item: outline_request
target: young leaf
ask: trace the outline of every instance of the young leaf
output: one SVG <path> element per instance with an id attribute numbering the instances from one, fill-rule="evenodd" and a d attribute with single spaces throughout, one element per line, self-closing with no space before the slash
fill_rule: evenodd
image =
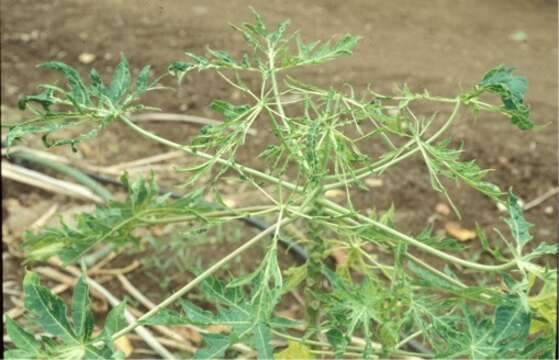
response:
<path id="1" fill-rule="evenodd" d="M 86 87 L 82 81 L 78 71 L 72 67 L 64 63 L 57 61 L 54 61 L 39 65 L 39 68 L 53 70 L 61 73 L 67 78 L 69 86 L 71 91 L 70 95 L 75 102 L 80 105 L 87 105 L 90 103 L 89 94 Z"/>
<path id="2" fill-rule="evenodd" d="M 288 67 L 317 64 L 323 63 L 344 55 L 351 55 L 354 49 L 361 37 L 348 34 L 346 34 L 332 44 L 331 40 L 319 46 L 317 42 L 305 45 L 299 37 L 297 41 L 298 53 L 296 56 L 290 55 L 284 59 L 283 66 Z"/>
<path id="3" fill-rule="evenodd" d="M 170 75 L 177 77 L 179 85 L 181 83 L 183 79 L 187 72 L 193 68 L 193 64 L 184 62 L 182 61 L 176 61 L 169 65 L 167 69 Z"/>
<path id="4" fill-rule="evenodd" d="M 92 69 L 89 75 L 91 83 L 88 87 L 83 83 L 77 70 L 66 64 L 56 61 L 40 65 L 40 68 L 55 70 L 63 74 L 68 80 L 70 91 L 53 85 L 41 85 L 45 90 L 42 94 L 23 96 L 17 104 L 23 111 L 29 103 L 35 102 L 40 104 L 44 111 L 33 108 L 32 110 L 37 116 L 31 120 L 5 125 L 9 130 L 6 141 L 8 147 L 16 140 L 30 134 L 39 133 L 43 134 L 42 140 L 47 147 L 59 146 L 68 144 L 77 152 L 76 145 L 81 142 L 98 135 L 101 130 L 116 119 L 121 114 L 127 111 L 136 111 L 142 107 L 132 103 L 146 91 L 149 72 L 149 67 L 145 67 L 139 74 L 137 81 L 136 91 L 125 96 L 130 91 L 130 72 L 126 58 L 122 55 L 121 60 L 116 69 L 110 86 L 106 87 L 96 70 Z M 50 141 L 49 136 L 60 130 L 83 127 L 83 132 L 72 138 L 64 138 Z M 54 104 L 58 105 L 56 111 L 50 109 Z M 98 100 L 95 105 L 94 99 Z"/>
<path id="5" fill-rule="evenodd" d="M 557 272 L 553 271 L 550 277 L 544 281 L 544 285 L 537 295 L 528 297 L 528 303 L 530 307 L 534 312 L 534 315 L 530 329 L 530 334 L 535 334 L 540 332 L 553 335 L 557 334 Z"/>
<path id="6" fill-rule="evenodd" d="M 114 103 L 118 103 L 122 96 L 128 91 L 130 87 L 131 78 L 128 61 L 124 55 L 125 54 L 121 54 L 120 61 L 116 68 L 112 78 L 111 84 L 109 90 L 109 96 Z"/>
<path id="7" fill-rule="evenodd" d="M 146 65 L 140 72 L 137 78 L 136 83 L 135 96 L 139 97 L 140 96 L 144 94 L 147 90 L 149 85 L 150 65 Z"/>

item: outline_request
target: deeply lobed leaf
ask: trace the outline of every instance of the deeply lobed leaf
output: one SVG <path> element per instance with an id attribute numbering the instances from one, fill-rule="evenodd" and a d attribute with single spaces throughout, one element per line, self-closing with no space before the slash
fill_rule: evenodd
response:
<path id="1" fill-rule="evenodd" d="M 103 333 L 100 337 L 93 338 L 92 333 L 94 322 L 89 299 L 89 289 L 85 277 L 81 276 L 74 290 L 72 306 L 72 322 L 67 318 L 66 307 L 62 299 L 53 294 L 50 290 L 42 286 L 38 277 L 35 273 L 27 272 L 24 279 L 24 302 L 26 310 L 32 313 L 33 317 L 48 335 L 37 338 L 10 319 L 6 318 L 6 326 L 9 336 L 17 347 L 4 353 L 5 358 L 12 359 L 48 359 L 52 358 L 61 359 L 111 359 L 116 355 L 113 350 L 110 335 L 120 328 L 125 324 L 123 315 L 124 303 L 122 303 L 111 311 L 108 316 Z"/>
<path id="2" fill-rule="evenodd" d="M 150 216 L 193 215 L 212 209 L 208 204 L 201 201 L 201 192 L 197 191 L 190 193 L 175 201 L 170 201 L 168 195 L 160 196 L 153 174 L 149 180 L 142 179 L 130 184 L 126 175 L 122 179 L 123 183 L 128 189 L 128 198 L 125 202 L 111 201 L 106 205 L 98 206 L 94 214 L 84 213 L 75 216 L 76 224 L 73 228 L 61 222 L 61 228 L 46 228 L 37 234 L 27 232 L 23 245 L 28 261 L 36 261 L 56 255 L 66 264 L 76 261 L 81 256 L 95 245 L 101 242 L 112 243 L 118 246 L 129 244 L 137 244 L 140 239 L 132 233 L 137 227 L 147 225 L 146 221 Z"/>

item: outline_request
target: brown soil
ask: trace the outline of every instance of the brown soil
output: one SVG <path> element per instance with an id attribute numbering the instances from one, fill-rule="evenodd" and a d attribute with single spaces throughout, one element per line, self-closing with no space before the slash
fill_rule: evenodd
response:
<path id="1" fill-rule="evenodd" d="M 417 1 L 238 1 L 209 1 L 85 0 L 40 2 L 20 0 L 2 0 L 1 75 L 2 121 L 12 121 L 22 116 L 15 110 L 18 96 L 36 92 L 36 84 L 57 79 L 53 74 L 36 70 L 33 66 L 54 58 L 69 63 L 85 73 L 92 65 L 102 73 L 111 73 L 121 52 L 125 53 L 136 70 L 145 64 L 152 64 L 156 73 L 163 73 L 170 62 L 183 59 L 183 52 L 204 53 L 206 46 L 227 50 L 237 56 L 244 48 L 243 39 L 226 25 L 250 20 L 249 4 L 258 9 L 267 22 L 274 23 L 291 17 L 292 27 L 301 29 L 304 39 L 326 39 L 332 35 L 348 33 L 362 35 L 363 39 L 353 56 L 325 65 L 300 71 L 301 78 L 317 85 L 341 87 L 346 82 L 362 90 L 370 83 L 380 92 L 389 93 L 396 84 L 406 83 L 414 90 L 429 89 L 431 93 L 450 96 L 476 83 L 487 69 L 502 63 L 516 66 L 530 81 L 527 102 L 532 106 L 532 118 L 544 128 L 531 132 L 521 132 L 501 117 L 484 114 L 476 121 L 466 111 L 450 135 L 456 139 L 463 139 L 468 159 L 477 159 L 482 167 L 496 169 L 489 178 L 503 188 L 510 187 L 527 202 L 557 185 L 557 3 L 553 1 L 466 0 L 458 1 L 430 1 L 428 6 L 420 6 Z M 414 158 L 388 172 L 383 176 L 383 186 L 363 195 L 358 204 L 363 208 L 387 209 L 392 202 L 397 210 L 397 226 L 406 231 L 417 233 L 435 212 L 435 206 L 445 199 L 430 189 L 428 176 L 420 158 Z M 3 180 L 3 233 L 10 243 L 19 241 L 21 232 L 55 201 L 64 209 L 75 207 L 78 202 Z M 236 95 L 216 74 L 202 73 L 188 78 L 179 91 L 153 93 L 150 104 L 171 112 L 182 112 L 210 117 L 209 102 L 214 98 L 233 99 Z M 71 155 L 68 149 L 53 149 L 57 153 L 82 157 L 93 164 L 106 165 L 127 161 L 166 151 L 163 147 L 147 143 L 121 126 L 115 125 L 101 136 L 80 147 L 81 155 Z M 473 228 L 476 222 L 488 229 L 500 223 L 502 215 L 490 200 L 464 187 L 450 189 L 456 204 L 462 211 L 464 228 Z M 527 219 L 535 224 L 534 235 L 539 240 L 556 241 L 557 200 L 552 198 L 527 213 Z M 148 124 L 148 128 L 174 140 L 184 142 L 198 130 L 190 126 L 178 127 L 166 124 Z M 272 135 L 261 131 L 253 146 L 244 150 L 240 158 L 243 163 L 255 165 L 255 149 L 269 141 Z M 21 274 L 19 262 L 10 260 L 4 263 L 4 279 L 18 279 Z M 77 60 L 81 53 L 96 54 L 96 60 L 88 66 Z M 514 41 L 510 35 L 520 31 L 527 34 L 525 41 Z M 135 273 L 133 281 L 147 284 L 154 281 Z M 442 229 L 450 217 L 435 221 L 436 229 Z M 117 295 L 122 296 L 117 282 L 113 288 Z M 33 139 L 28 144 L 39 147 L 40 141 Z M 216 253 L 208 252 L 205 256 L 212 261 Z M 185 281 L 179 278 L 176 286 Z"/>

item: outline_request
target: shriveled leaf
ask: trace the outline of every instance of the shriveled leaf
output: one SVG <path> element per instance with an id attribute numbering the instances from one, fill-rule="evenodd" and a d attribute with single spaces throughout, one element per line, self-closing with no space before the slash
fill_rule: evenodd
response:
<path id="1" fill-rule="evenodd" d="M 48 111 L 53 103 L 54 104 L 55 100 L 52 89 L 47 89 L 41 93 L 42 94 L 25 96 L 21 97 L 18 101 L 18 106 L 20 110 L 25 110 L 29 102 L 34 102 L 38 103 L 42 106 L 44 110 Z"/>
<path id="2" fill-rule="evenodd" d="M 48 137 L 51 134 L 61 130 L 79 127 L 85 124 L 87 126 L 86 122 L 82 118 L 75 116 L 69 116 L 66 118 L 61 118 L 60 116 L 45 114 L 42 119 L 8 125 L 9 131 L 6 140 L 7 146 L 11 146 L 16 141 L 30 134 L 43 134 L 42 139 L 45 146 L 50 147 L 63 145 L 67 144 L 76 145 L 80 142 L 97 135 L 99 130 L 96 128 L 74 138 L 68 138 L 58 139 L 51 142 Z"/>
<path id="3" fill-rule="evenodd" d="M 286 279 L 285 284 L 282 290 L 284 294 L 288 292 L 295 289 L 298 285 L 302 283 L 308 275 L 308 266 L 309 265 L 305 264 L 297 267 L 291 267 L 285 271 L 285 275 Z"/>
<path id="4" fill-rule="evenodd" d="M 101 130 L 111 123 L 121 114 L 127 111 L 136 111 L 143 107 L 133 103 L 147 90 L 148 83 L 149 67 L 145 67 L 139 74 L 135 92 L 130 92 L 130 72 L 126 58 L 122 55 L 121 60 L 116 69 L 110 86 L 105 86 L 99 73 L 94 69 L 89 72 L 90 85 L 86 87 L 77 70 L 66 64 L 57 61 L 49 62 L 40 66 L 40 68 L 49 69 L 62 73 L 68 80 L 69 90 L 50 84 L 43 84 L 38 87 L 45 89 L 42 94 L 22 96 L 17 105 L 23 110 L 32 102 L 39 103 L 43 108 L 43 112 L 36 108 L 32 109 L 36 116 L 32 120 L 11 124 L 4 124 L 9 129 L 6 141 L 8 147 L 16 140 L 30 134 L 39 133 L 43 134 L 42 141 L 48 147 L 70 144 L 73 150 L 77 151 L 76 144 L 98 135 Z M 50 140 L 51 136 L 61 130 L 74 128 L 79 129 L 79 134 L 69 138 Z"/>
<path id="5" fill-rule="evenodd" d="M 426 159 L 426 163 L 432 176 L 441 175 L 452 179 L 461 181 L 489 197 L 499 199 L 503 193 L 498 186 L 484 180 L 490 170 L 481 169 L 474 160 L 466 162 L 460 161 L 460 156 L 463 150 L 461 148 L 455 149 L 449 147 L 450 140 L 442 141 L 435 145 L 428 144 L 423 141 L 422 146 L 430 156 Z M 437 181 L 432 181 L 435 189 L 442 190 L 442 184 Z"/>
<path id="6" fill-rule="evenodd" d="M 524 103 L 524 98 L 528 83 L 527 79 L 524 77 L 512 75 L 514 68 L 500 65 L 485 74 L 478 86 L 484 91 L 492 92 L 500 96 L 505 109 L 510 117 L 512 123 L 522 130 L 527 130 L 533 128 L 534 124 L 529 120 L 529 109 Z"/>
<path id="7" fill-rule="evenodd" d="M 124 54 L 121 54 L 120 61 L 116 68 L 114 73 L 112 79 L 109 89 L 109 96 L 115 103 L 119 102 L 124 94 L 129 90 L 131 81 L 131 76 L 128 62 Z"/>
<path id="8" fill-rule="evenodd" d="M 80 105 L 87 105 L 90 103 L 89 94 L 86 87 L 83 82 L 78 71 L 72 67 L 64 63 L 57 61 L 53 61 L 43 64 L 39 65 L 39 68 L 53 70 L 58 72 L 62 74 L 67 78 L 69 86 L 71 91 L 70 95 L 75 102 Z"/>
<path id="9" fill-rule="evenodd" d="M 547 334 L 557 334 L 557 283 L 556 272 L 554 272 L 555 275 L 546 280 L 543 287 L 536 295 L 528 297 L 528 303 L 530 307 L 534 312 L 532 323 L 530 329 L 530 334 L 534 334 L 540 332 L 540 331 Z"/>

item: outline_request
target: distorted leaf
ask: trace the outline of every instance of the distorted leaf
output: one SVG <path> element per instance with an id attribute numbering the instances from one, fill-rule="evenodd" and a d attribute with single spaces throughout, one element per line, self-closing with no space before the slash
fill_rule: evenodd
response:
<path id="1" fill-rule="evenodd" d="M 79 105 L 88 105 L 90 101 L 89 96 L 87 89 L 82 81 L 78 71 L 72 67 L 64 63 L 57 61 L 52 61 L 39 65 L 39 68 L 53 70 L 59 72 L 65 76 L 68 82 L 71 91 L 70 95 L 75 102 Z"/>
<path id="2" fill-rule="evenodd" d="M 500 65 L 486 73 L 479 84 L 482 91 L 488 91 L 499 95 L 510 119 L 512 123 L 522 130 L 527 130 L 533 128 L 534 124 L 529 120 L 529 109 L 524 103 L 524 98 L 528 83 L 525 77 L 512 75 L 514 68 Z"/>
<path id="3" fill-rule="evenodd" d="M 507 200 L 507 209 L 509 213 L 510 218 L 506 220 L 506 221 L 509 226 L 511 233 L 513 237 L 517 243 L 520 249 L 529 242 L 532 238 L 529 231 L 533 225 L 527 222 L 524 217 L 522 207 L 517 197 L 509 189 Z"/>

